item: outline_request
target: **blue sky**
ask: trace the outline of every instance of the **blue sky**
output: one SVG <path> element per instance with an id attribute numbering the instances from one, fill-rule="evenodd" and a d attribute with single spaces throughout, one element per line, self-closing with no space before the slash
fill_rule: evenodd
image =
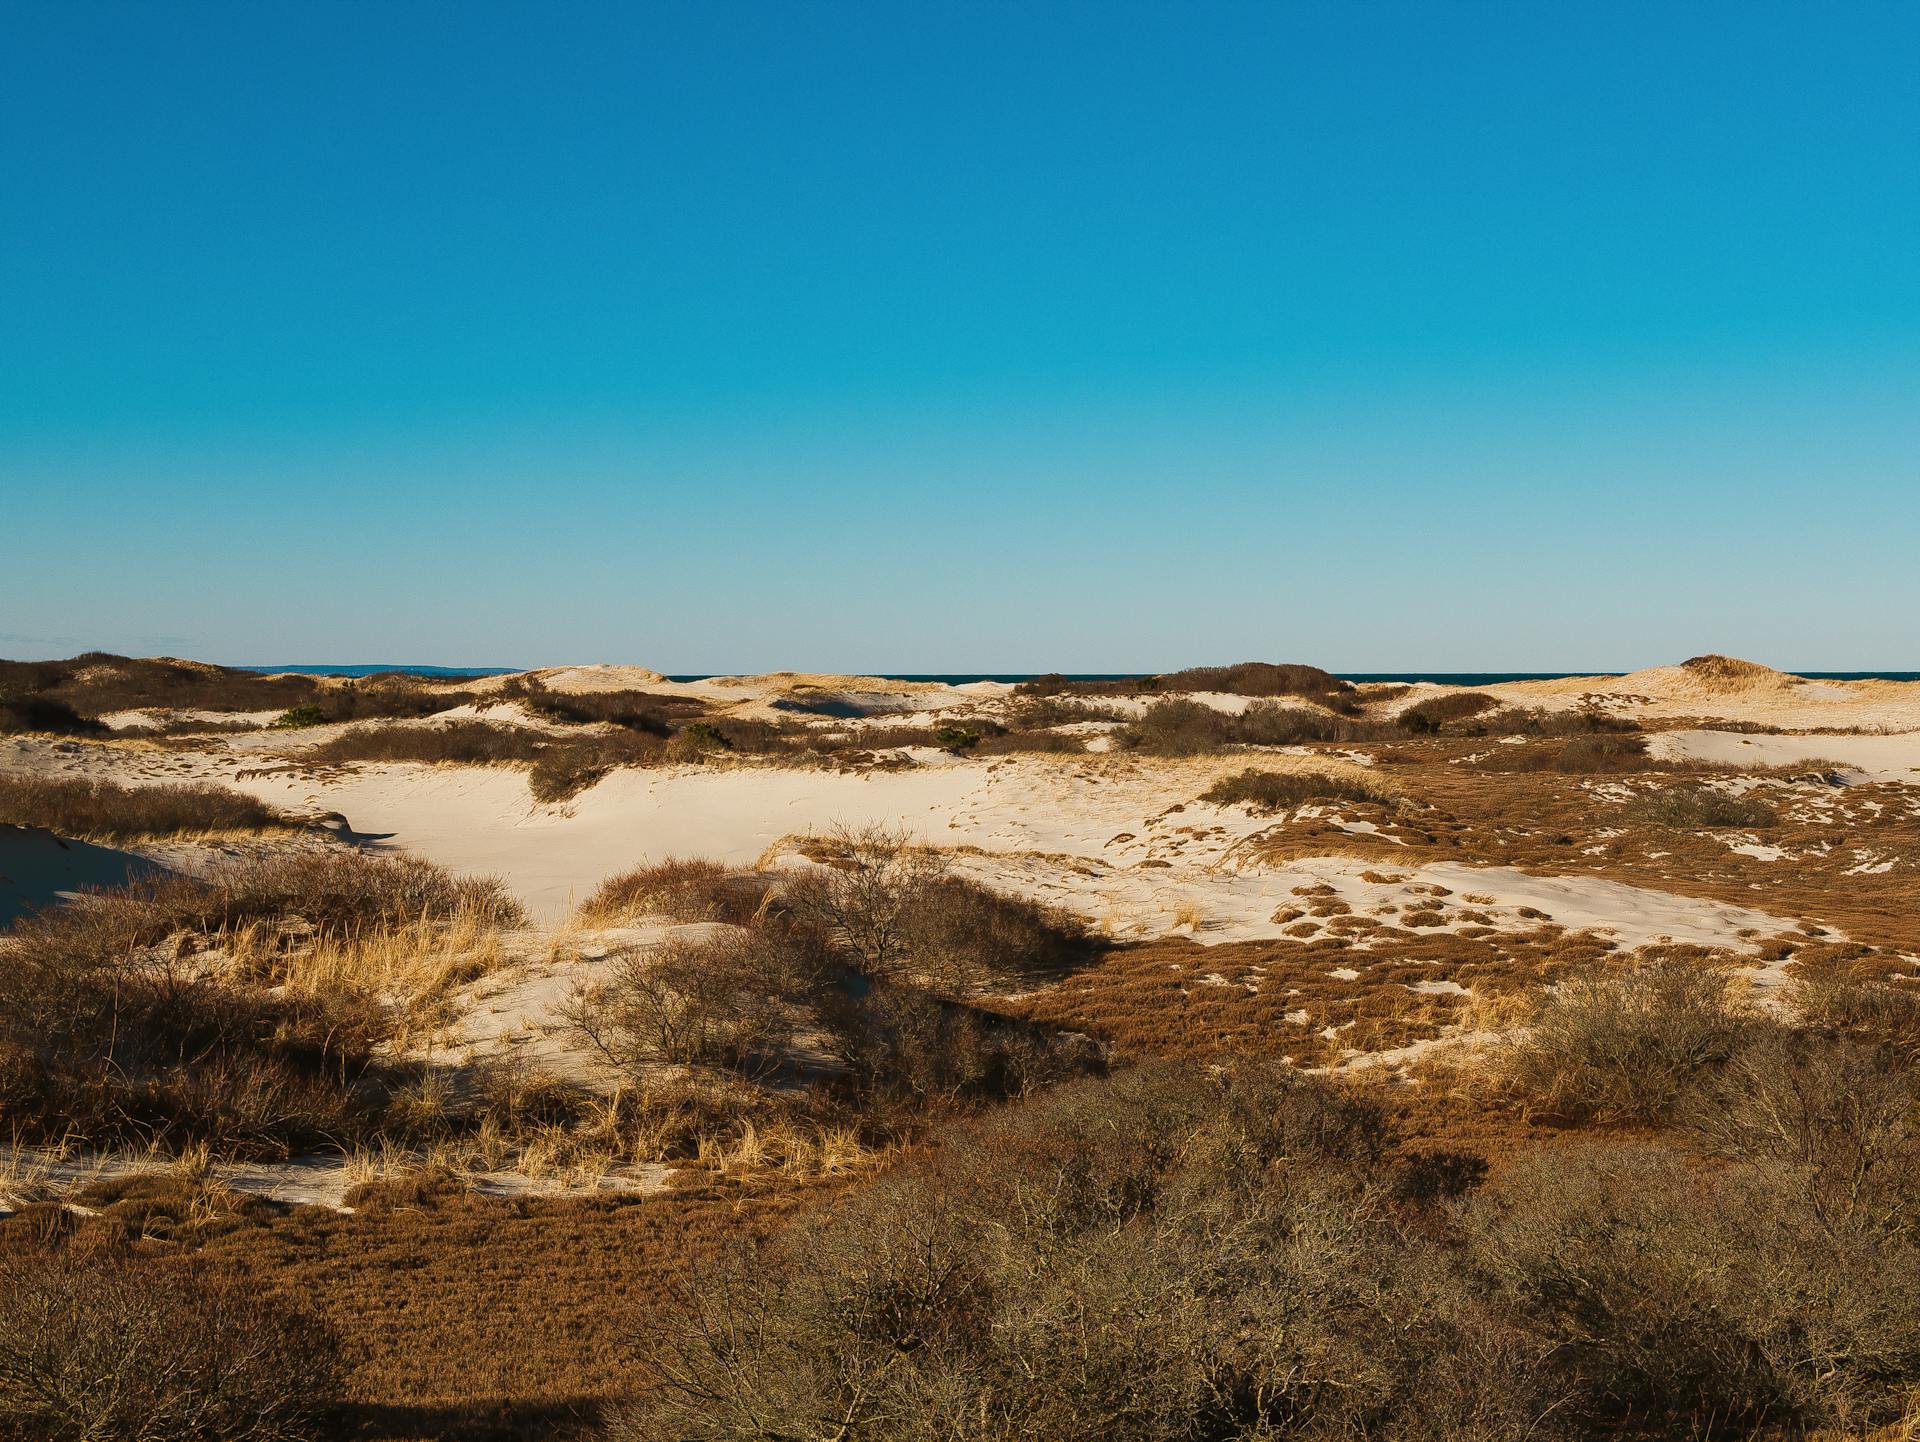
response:
<path id="1" fill-rule="evenodd" d="M 740 4 L 0 3 L 0 655 L 167 651 L 230 661 L 641 662 L 665 669 L 1132 670 L 1261 656 L 1352 670 L 1634 668 L 1714 648 L 1803 669 L 1920 668 L 1920 12 L 1911 4 Z"/>

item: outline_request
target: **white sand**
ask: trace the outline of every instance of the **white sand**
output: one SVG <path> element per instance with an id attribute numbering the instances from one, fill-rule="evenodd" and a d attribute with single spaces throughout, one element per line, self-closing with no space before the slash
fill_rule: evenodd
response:
<path id="1" fill-rule="evenodd" d="M 1754 768 L 1801 765 L 1814 760 L 1831 760 L 1860 773 L 1867 780 L 1920 785 L 1920 731 L 1880 735 L 1845 735 L 1743 734 L 1713 730 L 1677 730 L 1658 733 L 1649 739 L 1649 752 L 1657 757 L 1695 760 Z"/>

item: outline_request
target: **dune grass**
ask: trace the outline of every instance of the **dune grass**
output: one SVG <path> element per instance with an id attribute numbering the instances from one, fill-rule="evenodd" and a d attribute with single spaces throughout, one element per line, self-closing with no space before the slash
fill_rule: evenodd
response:
<path id="1" fill-rule="evenodd" d="M 0 824 L 39 827 L 67 837 L 106 841 L 135 841 L 176 835 L 292 828 L 302 824 L 263 802 L 232 789 L 209 783 L 172 783 L 148 786 L 124 786 L 106 780 L 0 774 Z"/>

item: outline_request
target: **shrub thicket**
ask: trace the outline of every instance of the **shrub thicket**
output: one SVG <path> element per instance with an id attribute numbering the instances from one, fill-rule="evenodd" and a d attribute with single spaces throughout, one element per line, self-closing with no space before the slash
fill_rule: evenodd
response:
<path id="1" fill-rule="evenodd" d="M 298 825 L 290 817 L 247 795 L 215 784 L 193 783 L 127 787 L 103 780 L 9 775 L 0 777 L 0 824 L 40 827 L 64 836 L 124 841 L 191 832 L 223 830 L 251 830 Z"/>
<path id="2" fill-rule="evenodd" d="M 1373 801 L 1390 802 L 1399 799 L 1396 790 L 1376 777 L 1318 769 L 1276 772 L 1250 769 L 1222 779 L 1207 790 L 1200 799 L 1223 807 L 1243 805 L 1256 812 L 1271 813 L 1306 803 L 1326 800 Z"/>
<path id="3" fill-rule="evenodd" d="M 181 1265 L 140 1259 L 122 1250 L 0 1252 L 0 1438 L 46 1442 L 309 1442 L 339 1392 L 341 1371 L 333 1338 L 320 1324 L 265 1297 L 256 1285 L 214 1279 Z"/>
<path id="4" fill-rule="evenodd" d="M 1755 797 L 1736 795 L 1703 786 L 1694 785 L 1668 788 L 1639 794 L 1628 803 L 1624 812 L 1625 818 L 1637 824 L 1687 829 L 1718 827 L 1756 828 L 1774 825 L 1779 820 L 1771 808 Z"/>

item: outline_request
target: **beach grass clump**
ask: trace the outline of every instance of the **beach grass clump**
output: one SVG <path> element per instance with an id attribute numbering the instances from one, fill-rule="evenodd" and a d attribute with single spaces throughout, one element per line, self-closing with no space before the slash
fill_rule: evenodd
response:
<path id="1" fill-rule="evenodd" d="M 530 728 L 509 726 L 481 720 L 463 719 L 435 725 L 413 726 L 355 726 L 307 750 L 304 759 L 321 764 L 367 761 L 373 762 L 478 765 L 520 764 L 534 761 L 547 741 L 543 734 Z"/>
<path id="2" fill-rule="evenodd" d="M 1221 778 L 1199 798 L 1221 807 L 1244 806 L 1253 812 L 1269 814 L 1312 802 L 1339 800 L 1362 802 L 1393 802 L 1399 800 L 1398 788 L 1380 778 L 1344 771 L 1305 768 L 1281 772 L 1251 768 L 1230 777 Z"/>
<path id="3" fill-rule="evenodd" d="M 1775 825 L 1779 819 L 1771 807 L 1756 797 L 1733 794 L 1706 786 L 1693 785 L 1664 788 L 1638 794 L 1624 808 L 1624 818 L 1636 824 L 1684 829 L 1723 828 L 1760 828 Z"/>
<path id="4" fill-rule="evenodd" d="M 301 824 L 265 803 L 237 791 L 211 783 L 173 783 L 148 786 L 125 786 L 99 779 L 0 774 L 0 824 L 42 828 L 62 836 L 93 840 L 124 842 L 183 834 L 287 828 Z"/>
<path id="5" fill-rule="evenodd" d="M 17 921 L 0 972 L 0 1110 L 22 1138 L 172 1149 L 203 1142 L 237 1155 L 273 1157 L 366 1134 L 377 1105 L 384 1050 L 489 956 L 495 934 L 524 920 L 520 908 L 495 882 L 451 877 L 423 860 L 341 851 L 292 853 L 231 867 L 206 880 L 179 875 L 86 896 Z"/>
<path id="6" fill-rule="evenodd" d="M 774 879 L 760 874 L 739 872 L 704 858 L 670 857 L 662 861 L 617 874 L 602 882 L 579 908 L 580 919 L 589 925 L 609 926 L 629 923 L 643 917 L 658 916 L 681 922 L 726 922 L 744 926 L 763 910 Z"/>

